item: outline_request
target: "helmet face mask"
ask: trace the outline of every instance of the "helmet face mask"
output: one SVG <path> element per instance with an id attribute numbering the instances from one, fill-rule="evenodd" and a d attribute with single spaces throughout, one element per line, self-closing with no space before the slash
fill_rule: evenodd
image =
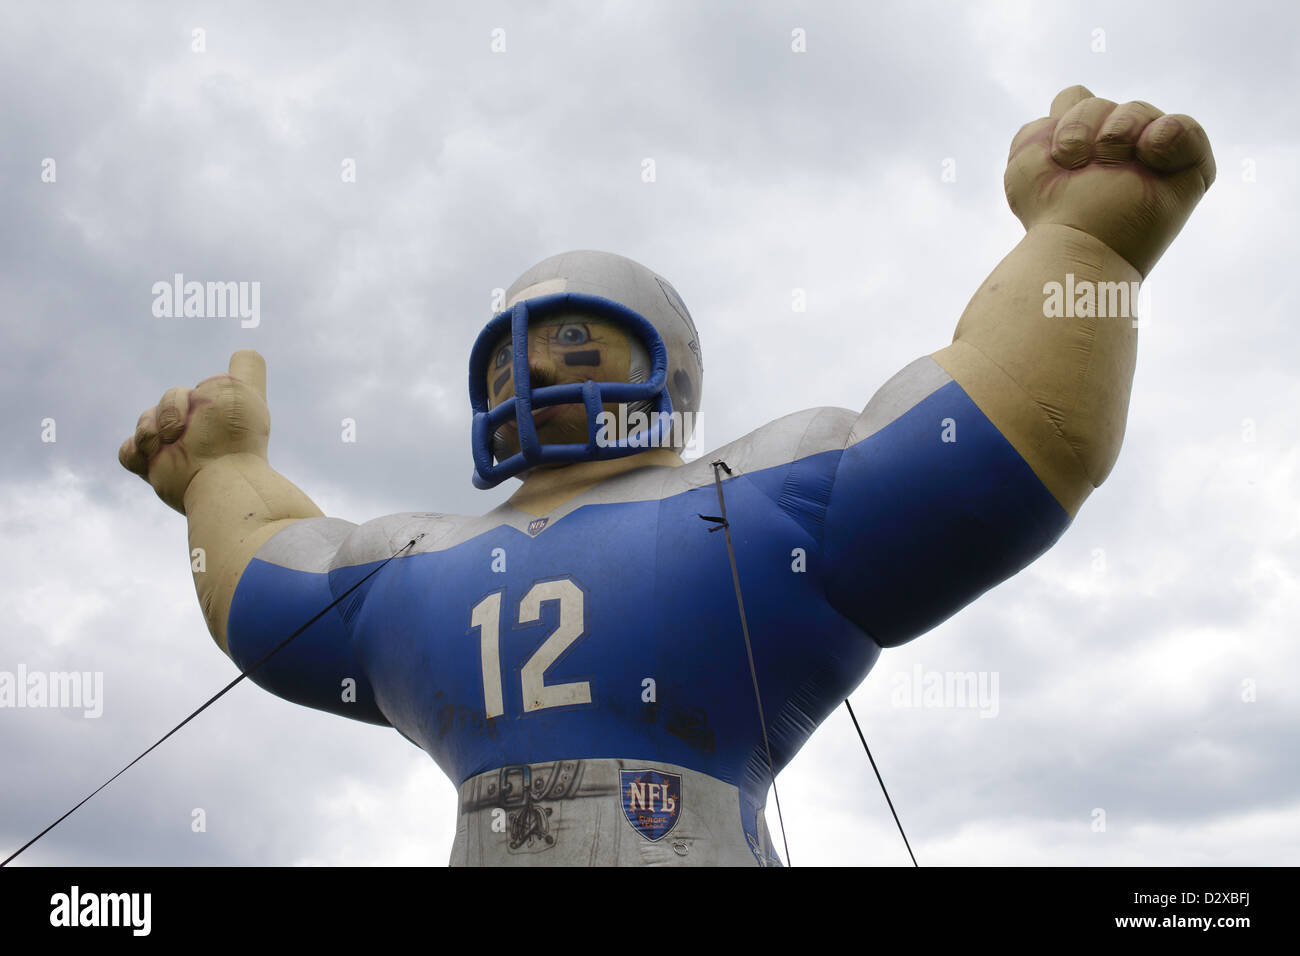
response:
<path id="1" fill-rule="evenodd" d="M 646 347 L 616 324 L 584 312 L 569 311 L 550 318 L 530 321 L 528 334 L 529 386 L 535 391 L 541 387 L 582 381 L 646 383 L 650 377 L 650 364 Z M 586 443 L 590 426 L 584 403 L 571 403 L 539 409 L 534 404 L 533 417 L 541 444 Z M 513 336 L 507 334 L 489 353 L 485 371 L 489 411 L 514 396 Z M 500 463 L 520 450 L 516 418 L 510 417 L 494 434 L 493 455 Z M 627 425 L 629 403 L 601 402 L 608 420 Z M 651 400 L 630 403 L 632 408 L 649 410 Z M 609 428 L 603 438 L 621 438 L 623 432 Z"/>
<path id="2" fill-rule="evenodd" d="M 553 257 L 527 271 L 509 290 L 507 307 L 490 321 L 475 342 L 470 359 L 470 393 L 473 412 L 472 442 L 475 486 L 487 489 L 533 468 L 624 457 L 652 447 L 683 448 L 690 437 L 703 377 L 693 323 L 671 285 L 634 261 L 608 253 L 576 252 Z M 576 382 L 571 367 L 602 377 Z M 610 437 L 615 408 L 620 428 Z M 545 428 L 551 441 L 541 442 L 538 427 Z"/>
<path id="3" fill-rule="evenodd" d="M 491 487 L 532 467 L 623 457 L 650 445 L 667 444 L 666 417 L 655 416 L 647 444 L 630 444 L 626 437 L 602 441 L 601 414 L 608 403 L 652 402 L 654 412 L 671 417 L 672 405 L 667 387 L 667 352 L 661 338 L 645 318 L 614 301 L 578 293 L 560 293 L 522 301 L 495 317 L 482 332 L 471 354 L 471 401 L 474 412 L 473 441 L 477 487 Z M 614 324 L 639 341 L 650 357 L 650 377 L 644 382 L 585 381 L 534 386 L 529 352 L 530 326 L 535 329 L 556 312 L 570 313 L 576 309 Z M 582 404 L 587 414 L 586 441 L 557 444 L 540 443 L 533 413 L 556 405 Z M 514 395 L 490 408 L 486 367 L 497 364 L 502 333 L 508 325 L 510 331 L 509 356 Z M 494 465 L 491 460 L 502 448 L 497 432 L 508 423 L 514 423 L 520 451 Z"/>

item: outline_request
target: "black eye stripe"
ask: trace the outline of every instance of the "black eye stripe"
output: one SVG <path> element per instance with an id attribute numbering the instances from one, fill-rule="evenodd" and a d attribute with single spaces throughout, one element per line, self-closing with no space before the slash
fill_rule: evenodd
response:
<path id="1" fill-rule="evenodd" d="M 510 379 L 512 373 L 510 369 L 503 373 L 493 382 L 492 389 L 494 393 L 500 390 L 505 383 Z"/>
<path id="2" fill-rule="evenodd" d="M 570 352 L 565 355 L 565 364 L 569 366 L 594 366 L 600 364 L 600 354 L 599 350 L 583 350 L 585 351 Z"/>

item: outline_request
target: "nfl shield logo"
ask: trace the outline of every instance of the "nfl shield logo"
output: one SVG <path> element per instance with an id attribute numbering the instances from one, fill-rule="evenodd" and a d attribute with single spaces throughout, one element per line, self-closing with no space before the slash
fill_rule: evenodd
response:
<path id="1" fill-rule="evenodd" d="M 548 522 L 549 517 L 543 517 L 530 522 L 528 526 L 528 533 L 532 536 L 538 535 L 544 528 Z"/>
<path id="2" fill-rule="evenodd" d="M 656 841 L 669 833 L 679 820 L 681 808 L 681 776 L 652 770 L 620 770 L 621 800 L 625 815 L 631 825 L 647 840 Z"/>

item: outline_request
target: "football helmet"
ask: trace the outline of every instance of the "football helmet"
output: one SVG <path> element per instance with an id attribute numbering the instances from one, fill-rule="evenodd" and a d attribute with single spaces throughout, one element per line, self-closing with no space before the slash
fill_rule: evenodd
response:
<path id="1" fill-rule="evenodd" d="M 486 489 L 537 466 L 624 457 L 652 447 L 684 448 L 690 439 L 702 393 L 702 359 L 694 323 L 676 290 L 663 278 L 635 261 L 608 252 L 574 251 L 550 257 L 527 270 L 507 289 L 505 308 L 488 322 L 472 348 L 469 366 L 469 389 L 473 412 L 472 441 L 475 487 Z M 586 381 L 533 388 L 530 381 L 527 332 L 530 324 L 554 316 L 578 313 L 612 322 L 628 335 L 632 356 L 628 382 Z M 532 417 L 534 410 L 560 404 L 584 404 L 587 412 L 588 434 L 586 443 L 542 444 Z M 489 410 L 486 369 L 492 349 L 508 335 L 512 346 L 514 396 Z M 625 404 L 619 416 L 621 420 L 640 422 L 633 413 L 645 411 L 649 424 L 615 440 L 598 440 L 598 416 L 607 402 Z M 519 451 L 509 454 L 499 429 L 510 420 L 517 425 Z"/>

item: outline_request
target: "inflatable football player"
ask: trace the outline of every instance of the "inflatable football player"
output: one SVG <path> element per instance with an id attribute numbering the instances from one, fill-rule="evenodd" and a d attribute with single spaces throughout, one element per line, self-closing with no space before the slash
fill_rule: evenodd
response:
<path id="1" fill-rule="evenodd" d="M 523 482 L 507 502 L 482 517 L 408 512 L 357 524 L 324 515 L 303 492 L 269 466 L 265 364 L 255 351 L 236 352 L 226 374 L 167 392 L 141 419 L 119 458 L 188 519 L 190 547 L 206 550 L 206 570 L 194 574 L 201 607 L 216 643 L 242 668 L 255 662 L 386 560 L 395 557 L 254 673 L 257 684 L 290 701 L 393 728 L 430 754 L 460 788 L 452 864 L 778 864 L 763 812 L 770 781 L 870 669 L 882 650 L 916 638 L 1031 562 L 1057 540 L 1116 461 L 1124 430 L 1138 337 L 1132 313 L 1112 306 L 1149 273 L 1216 175 L 1209 144 L 1198 123 L 1137 101 L 1118 105 L 1074 86 L 1014 137 L 1004 184 L 1011 208 L 1028 232 L 972 297 L 950 344 L 905 366 L 858 412 L 832 407 L 795 412 L 685 465 L 680 456 L 700 407 L 704 369 L 694 323 L 671 284 L 646 268 L 614 254 L 576 251 L 547 259 L 518 278 L 473 348 L 469 367 L 475 484 L 486 489 L 514 476 Z M 725 506 L 748 633 L 742 623 L 719 505 Z M 1068 289 L 1067 309 L 1052 307 L 1052 290 Z"/>

